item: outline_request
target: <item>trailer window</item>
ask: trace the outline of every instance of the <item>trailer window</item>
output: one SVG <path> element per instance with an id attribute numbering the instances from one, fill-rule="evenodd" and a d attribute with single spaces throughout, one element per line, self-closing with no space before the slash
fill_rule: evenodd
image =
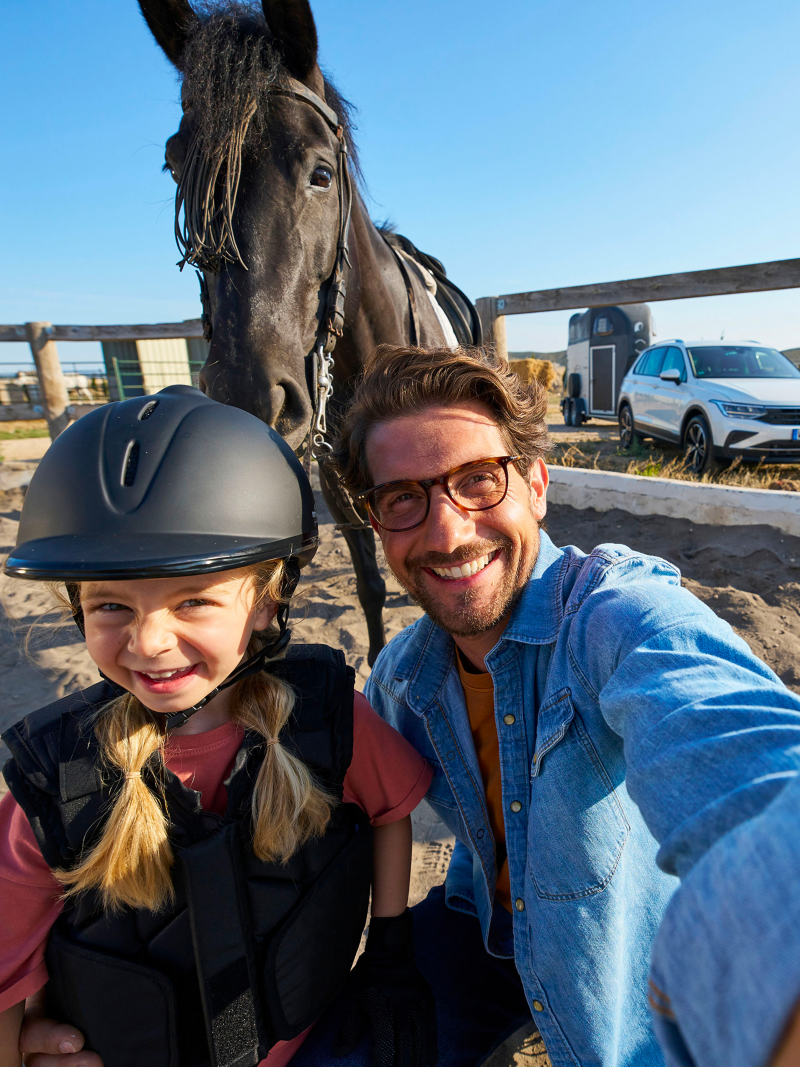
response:
<path id="1" fill-rule="evenodd" d="M 613 326 L 610 318 L 603 316 L 596 319 L 594 325 L 594 334 L 602 336 L 613 334 Z"/>

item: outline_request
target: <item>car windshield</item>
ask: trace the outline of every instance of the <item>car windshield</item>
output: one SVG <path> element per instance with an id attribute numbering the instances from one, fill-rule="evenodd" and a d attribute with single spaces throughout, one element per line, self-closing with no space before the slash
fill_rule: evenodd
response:
<path id="1" fill-rule="evenodd" d="M 694 374 L 698 378 L 800 378 L 800 370 L 782 353 L 774 349 L 755 346 L 718 345 L 687 348 Z"/>

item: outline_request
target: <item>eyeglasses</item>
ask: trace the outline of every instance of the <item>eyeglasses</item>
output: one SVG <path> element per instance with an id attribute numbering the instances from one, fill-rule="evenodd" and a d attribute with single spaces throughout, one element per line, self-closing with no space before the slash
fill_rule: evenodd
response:
<path id="1" fill-rule="evenodd" d="M 508 464 L 522 459 L 520 455 L 482 459 L 461 465 L 436 478 L 420 480 L 401 480 L 384 483 L 357 494 L 355 500 L 366 505 L 371 516 L 387 532 L 407 531 L 421 525 L 427 518 L 430 507 L 430 489 L 436 485 L 442 485 L 448 496 L 458 507 L 468 511 L 486 511 L 500 504 L 506 496 L 508 487 Z"/>

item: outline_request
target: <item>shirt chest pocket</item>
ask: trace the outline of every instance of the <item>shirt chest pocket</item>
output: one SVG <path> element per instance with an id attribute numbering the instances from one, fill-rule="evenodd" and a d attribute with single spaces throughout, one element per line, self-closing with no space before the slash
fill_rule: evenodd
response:
<path id="1" fill-rule="evenodd" d="M 619 862 L 630 828 L 622 806 L 605 769 L 579 715 L 575 713 L 570 691 L 564 688 L 540 709 L 537 721 L 537 742 L 531 772 L 531 792 L 528 837 L 528 871 L 536 893 L 543 898 L 553 900 L 572 900 L 602 892 L 611 880 Z"/>

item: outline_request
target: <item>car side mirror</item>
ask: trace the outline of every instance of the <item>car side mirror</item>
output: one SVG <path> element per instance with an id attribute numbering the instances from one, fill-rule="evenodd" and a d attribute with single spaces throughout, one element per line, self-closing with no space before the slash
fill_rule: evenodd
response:
<path id="1" fill-rule="evenodd" d="M 676 368 L 672 368 L 662 371 L 660 374 L 660 379 L 664 381 L 671 382 L 675 384 L 681 384 L 682 376 L 680 370 Z"/>

